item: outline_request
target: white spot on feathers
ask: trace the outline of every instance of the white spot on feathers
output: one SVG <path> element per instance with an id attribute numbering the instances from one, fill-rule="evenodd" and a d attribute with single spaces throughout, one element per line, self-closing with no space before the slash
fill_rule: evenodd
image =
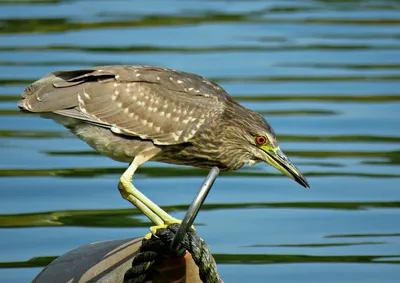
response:
<path id="1" fill-rule="evenodd" d="M 82 99 L 80 94 L 78 94 L 78 100 L 79 104 L 80 104 L 84 105 L 85 103 L 83 99 Z"/>
<path id="2" fill-rule="evenodd" d="M 121 134 L 124 133 L 120 130 L 122 129 L 117 128 L 116 126 L 112 126 L 110 130 L 115 133 L 117 134 Z"/>
<path id="3" fill-rule="evenodd" d="M 192 131 L 191 129 L 190 136 L 192 136 L 196 133 L 197 129 L 193 129 Z"/>

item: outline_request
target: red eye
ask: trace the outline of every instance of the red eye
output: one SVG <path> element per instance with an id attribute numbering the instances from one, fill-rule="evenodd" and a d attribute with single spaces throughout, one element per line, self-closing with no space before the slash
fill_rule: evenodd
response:
<path id="1" fill-rule="evenodd" d="M 265 136 L 256 136 L 256 140 L 255 138 L 257 144 L 260 145 L 261 145 L 265 144 L 267 140 Z"/>

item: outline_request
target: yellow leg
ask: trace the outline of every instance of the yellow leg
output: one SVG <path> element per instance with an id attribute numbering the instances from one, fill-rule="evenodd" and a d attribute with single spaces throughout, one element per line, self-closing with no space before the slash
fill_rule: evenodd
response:
<path id="1" fill-rule="evenodd" d="M 167 225 L 172 223 L 181 222 L 171 216 L 166 212 L 154 203 L 133 186 L 132 182 L 132 178 L 135 172 L 139 166 L 143 164 L 161 151 L 157 148 L 152 149 L 144 152 L 135 157 L 133 161 L 128 168 L 123 174 L 120 179 L 118 186 L 118 188 L 122 197 L 132 203 L 136 207 L 153 222 L 157 226 Z"/>

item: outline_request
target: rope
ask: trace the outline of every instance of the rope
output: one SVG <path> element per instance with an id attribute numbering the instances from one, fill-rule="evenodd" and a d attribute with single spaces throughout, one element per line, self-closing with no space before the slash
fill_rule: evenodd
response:
<path id="1" fill-rule="evenodd" d="M 150 272 L 155 263 L 160 262 L 165 255 L 174 256 L 169 247 L 175 234 L 178 230 L 180 224 L 172 224 L 164 228 L 159 228 L 154 235 L 152 235 L 150 239 L 143 239 L 139 252 L 132 261 L 132 266 L 125 274 L 124 279 L 124 283 L 142 283 L 149 279 Z M 223 282 L 220 278 L 217 272 L 216 262 L 212 256 L 209 248 L 205 241 L 200 238 L 194 229 L 189 228 L 184 238 L 181 243 L 181 247 L 185 248 L 192 256 L 193 260 L 199 268 L 200 279 L 205 283 L 218 283 Z"/>

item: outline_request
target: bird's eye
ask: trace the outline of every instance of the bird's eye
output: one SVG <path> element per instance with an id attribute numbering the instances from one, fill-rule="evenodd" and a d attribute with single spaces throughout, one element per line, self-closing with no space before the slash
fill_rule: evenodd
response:
<path id="1" fill-rule="evenodd" d="M 267 138 L 265 136 L 259 135 L 257 135 L 255 140 L 258 145 L 262 145 L 266 143 L 267 142 Z"/>

